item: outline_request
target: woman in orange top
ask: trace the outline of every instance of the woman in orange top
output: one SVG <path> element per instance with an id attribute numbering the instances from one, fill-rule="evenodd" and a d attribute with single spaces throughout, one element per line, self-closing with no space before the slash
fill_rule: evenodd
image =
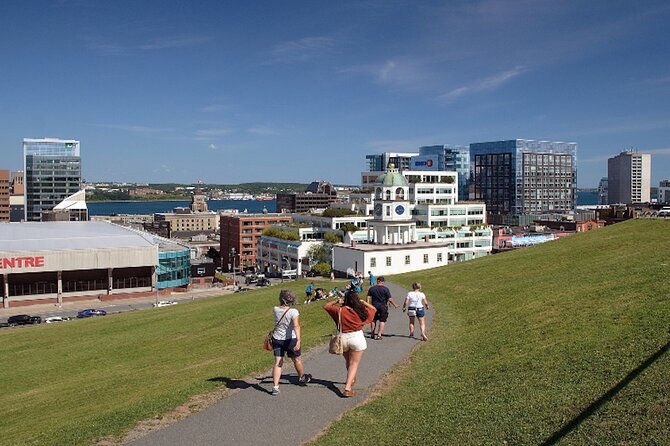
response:
<path id="1" fill-rule="evenodd" d="M 364 350 L 368 347 L 362 328 L 372 321 L 376 311 L 375 307 L 360 299 L 358 295 L 355 291 L 351 290 L 346 293 L 344 297 L 332 302 L 327 303 L 324 307 L 337 324 L 339 318 L 338 313 L 341 312 L 341 327 L 343 346 L 344 355 L 347 372 L 347 377 L 343 393 L 343 397 L 354 397 L 356 394 L 352 387 L 356 379 L 357 370 L 363 355 Z"/>

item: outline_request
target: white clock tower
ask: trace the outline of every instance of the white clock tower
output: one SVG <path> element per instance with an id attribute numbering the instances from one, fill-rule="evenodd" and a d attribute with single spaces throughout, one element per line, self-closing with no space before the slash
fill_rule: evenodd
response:
<path id="1" fill-rule="evenodd" d="M 406 179 L 393 164 L 389 164 L 386 173 L 376 179 L 374 195 L 375 199 L 374 212 L 374 220 L 370 222 L 373 232 L 373 239 L 375 244 L 385 244 L 400 245 L 416 242 L 416 223 L 411 218 L 409 203 L 409 185 Z"/>

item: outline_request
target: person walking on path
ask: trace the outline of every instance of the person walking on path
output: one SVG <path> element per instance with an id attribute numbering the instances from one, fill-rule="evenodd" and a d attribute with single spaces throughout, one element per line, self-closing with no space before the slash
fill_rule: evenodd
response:
<path id="1" fill-rule="evenodd" d="M 427 341 L 425 326 L 425 310 L 429 309 L 429 305 L 425 295 L 421 290 L 421 284 L 417 282 L 412 284 L 413 291 L 408 292 L 402 308 L 403 312 L 407 311 L 407 314 L 409 318 L 409 336 L 414 338 L 415 316 L 418 320 L 421 333 L 421 338 L 423 341 Z"/>
<path id="2" fill-rule="evenodd" d="M 304 367 L 301 358 L 301 328 L 299 322 L 299 314 L 298 310 L 292 307 L 295 302 L 295 296 L 293 292 L 289 290 L 284 289 L 280 291 L 279 300 L 280 305 L 273 308 L 274 314 L 275 326 L 272 337 L 273 354 L 275 358 L 272 374 L 273 380 L 273 388 L 271 394 L 274 396 L 280 395 L 279 382 L 281 375 L 284 359 L 284 355 L 288 356 L 293 362 L 297 373 L 299 377 L 299 383 L 304 385 L 311 380 L 311 375 L 304 373 Z"/>
<path id="3" fill-rule="evenodd" d="M 368 271 L 369 280 L 369 284 L 371 287 L 375 285 L 376 283 L 376 279 L 374 275 L 373 275 L 371 271 Z"/>
<path id="4" fill-rule="evenodd" d="M 383 276 L 377 277 L 377 284 L 369 288 L 367 294 L 367 301 L 373 305 L 376 309 L 375 316 L 372 323 L 371 338 L 378 340 L 382 340 L 385 324 L 388 319 L 388 303 L 392 304 L 396 308 L 400 307 L 394 302 L 389 289 L 385 285 L 385 280 Z"/>
<path id="5" fill-rule="evenodd" d="M 342 396 L 346 398 L 355 396 L 356 392 L 353 388 L 360 363 L 364 352 L 367 348 L 367 343 L 363 331 L 363 327 L 372 321 L 376 312 L 375 308 L 367 302 L 361 300 L 355 291 L 349 289 L 344 297 L 328 303 L 323 307 L 336 323 L 341 320 L 340 330 L 342 334 L 343 352 L 347 372 L 347 376 Z"/>

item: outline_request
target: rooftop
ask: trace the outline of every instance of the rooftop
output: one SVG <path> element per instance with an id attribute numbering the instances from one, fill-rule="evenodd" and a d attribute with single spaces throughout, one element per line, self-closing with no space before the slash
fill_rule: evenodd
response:
<path id="1" fill-rule="evenodd" d="M 81 221 L 79 222 L 32 222 L 8 223 L 0 225 L 0 252 L 4 253 L 34 251 L 47 251 L 93 249 L 132 248 L 157 246 L 162 250 L 175 250 L 179 245 L 151 234 L 106 222 L 94 221 Z"/>

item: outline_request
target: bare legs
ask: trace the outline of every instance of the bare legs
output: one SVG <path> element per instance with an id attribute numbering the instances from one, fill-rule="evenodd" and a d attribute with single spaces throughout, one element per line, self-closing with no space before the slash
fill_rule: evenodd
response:
<path id="1" fill-rule="evenodd" d="M 349 350 L 343 353 L 345 361 L 347 372 L 347 377 L 346 382 L 344 388 L 345 391 L 351 391 L 354 383 L 356 379 L 357 371 L 359 365 L 363 355 L 363 351 L 357 351 Z"/>
<path id="2" fill-rule="evenodd" d="M 278 386 L 281 375 L 283 363 L 283 357 L 275 357 L 275 362 L 272 374 L 274 387 Z M 300 357 L 295 358 L 291 358 L 294 364 L 297 373 L 299 378 L 304 375 L 304 367 Z"/>
<path id="3" fill-rule="evenodd" d="M 380 337 L 383 335 L 383 331 L 385 326 L 385 322 L 377 321 L 373 321 L 372 326 L 372 330 L 371 337 L 373 338 Z"/>
<path id="4" fill-rule="evenodd" d="M 421 339 L 425 341 L 429 340 L 428 339 L 425 332 L 425 318 L 423 317 L 417 317 L 418 321 L 419 321 L 419 325 L 421 332 Z M 415 320 L 415 316 L 409 316 L 409 335 L 410 337 L 414 337 Z"/>

